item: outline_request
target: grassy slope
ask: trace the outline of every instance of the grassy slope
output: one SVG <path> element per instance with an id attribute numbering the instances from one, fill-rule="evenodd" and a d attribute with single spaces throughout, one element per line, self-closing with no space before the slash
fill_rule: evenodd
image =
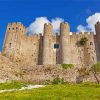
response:
<path id="1" fill-rule="evenodd" d="M 27 83 L 20 81 L 12 81 L 10 82 L 0 83 L 0 90 L 4 90 L 13 89 L 18 89 L 22 87 L 26 87 L 29 83 Z"/>
<path id="2" fill-rule="evenodd" d="M 50 85 L 43 88 L 34 89 L 30 90 L 21 91 L 17 92 L 4 93 L 0 93 L 0 100 L 100 100 L 100 85 L 85 85 L 81 84 L 79 85 Z"/>

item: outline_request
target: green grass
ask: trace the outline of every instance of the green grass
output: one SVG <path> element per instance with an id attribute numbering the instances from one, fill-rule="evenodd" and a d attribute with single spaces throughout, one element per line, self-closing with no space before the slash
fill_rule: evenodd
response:
<path id="1" fill-rule="evenodd" d="M 26 87 L 29 83 L 24 82 L 20 81 L 12 81 L 10 82 L 0 83 L 0 90 L 4 90 L 7 89 L 5 90 L 12 89 L 18 89 L 22 87 Z"/>
<path id="2" fill-rule="evenodd" d="M 100 100 L 100 84 L 92 84 L 86 83 L 88 84 L 72 84 L 56 85 L 49 85 L 45 87 L 36 89 L 28 90 L 20 91 L 5 93 L 0 93 L 0 100 Z"/>
<path id="3" fill-rule="evenodd" d="M 65 69 L 69 68 L 73 68 L 75 66 L 72 64 L 61 64 L 62 68 Z"/>

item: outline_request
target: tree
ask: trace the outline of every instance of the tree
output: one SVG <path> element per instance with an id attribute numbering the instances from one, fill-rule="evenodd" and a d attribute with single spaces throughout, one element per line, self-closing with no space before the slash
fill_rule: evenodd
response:
<path id="1" fill-rule="evenodd" d="M 92 66 L 92 71 L 97 82 L 99 85 L 99 80 L 97 76 L 97 73 L 100 72 L 100 62 L 98 62 Z"/>

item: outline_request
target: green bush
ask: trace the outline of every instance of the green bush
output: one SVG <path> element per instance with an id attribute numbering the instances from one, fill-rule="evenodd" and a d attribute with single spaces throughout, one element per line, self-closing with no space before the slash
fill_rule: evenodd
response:
<path id="1" fill-rule="evenodd" d="M 63 77 L 62 79 L 57 76 L 52 82 L 52 84 L 64 84 L 65 83 Z"/>
<path id="2" fill-rule="evenodd" d="M 95 72 L 100 72 L 100 62 L 98 62 L 92 66 L 92 70 Z"/>
<path id="3" fill-rule="evenodd" d="M 100 82 L 97 76 L 97 73 L 100 72 L 100 62 L 98 62 L 92 66 L 92 71 L 97 82 L 99 85 Z"/>
<path id="4" fill-rule="evenodd" d="M 69 68 L 73 68 L 75 66 L 72 64 L 62 64 L 62 68 L 65 69 Z"/>
<path id="5" fill-rule="evenodd" d="M 82 45 L 86 45 L 87 41 L 88 41 L 87 37 L 83 37 L 82 39 L 81 37 L 80 44 Z"/>

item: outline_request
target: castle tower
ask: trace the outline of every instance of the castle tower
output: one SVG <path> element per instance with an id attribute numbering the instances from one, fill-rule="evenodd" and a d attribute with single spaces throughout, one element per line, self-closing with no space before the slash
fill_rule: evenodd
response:
<path id="1" fill-rule="evenodd" d="M 97 53 L 97 57 L 98 55 L 97 60 L 100 61 L 100 22 L 97 22 L 95 25 L 96 37 L 96 46 L 97 52 L 96 50 Z"/>
<path id="2" fill-rule="evenodd" d="M 9 23 L 7 27 L 5 38 L 3 46 L 2 54 L 6 56 L 7 57 L 8 57 L 12 60 L 14 60 L 15 56 L 18 54 L 20 46 L 20 41 L 21 43 L 20 39 L 21 41 L 21 35 L 25 33 L 26 31 L 25 27 L 19 22 L 17 23 Z"/>
<path id="3" fill-rule="evenodd" d="M 69 57 L 70 51 L 70 44 L 69 46 L 70 38 L 70 34 L 69 36 L 70 32 L 70 28 L 68 23 L 66 23 L 62 22 L 60 25 L 60 49 L 61 59 L 60 57 L 61 61 L 60 59 L 61 63 L 61 64 L 65 64 L 70 63 L 70 55 Z"/>
<path id="4" fill-rule="evenodd" d="M 100 22 L 97 22 L 95 25 L 96 37 L 99 44 L 100 42 Z"/>
<path id="5" fill-rule="evenodd" d="M 7 50 L 10 45 L 10 42 L 8 47 L 8 43 L 7 43 L 10 39 L 11 41 L 12 34 L 10 34 L 11 30 L 10 29 L 12 25 L 10 24 L 12 23 L 8 23 L 6 32 L 5 37 L 4 44 L 3 45 L 2 54 L 6 56 L 8 55 L 6 55 L 7 51 Z"/>
<path id="6" fill-rule="evenodd" d="M 44 24 L 44 30 L 43 43 L 43 49 L 42 62 L 44 65 L 48 64 L 52 64 L 53 61 L 52 56 L 53 52 L 52 54 L 52 33 L 53 27 L 50 23 L 46 24 L 48 23 Z"/>

